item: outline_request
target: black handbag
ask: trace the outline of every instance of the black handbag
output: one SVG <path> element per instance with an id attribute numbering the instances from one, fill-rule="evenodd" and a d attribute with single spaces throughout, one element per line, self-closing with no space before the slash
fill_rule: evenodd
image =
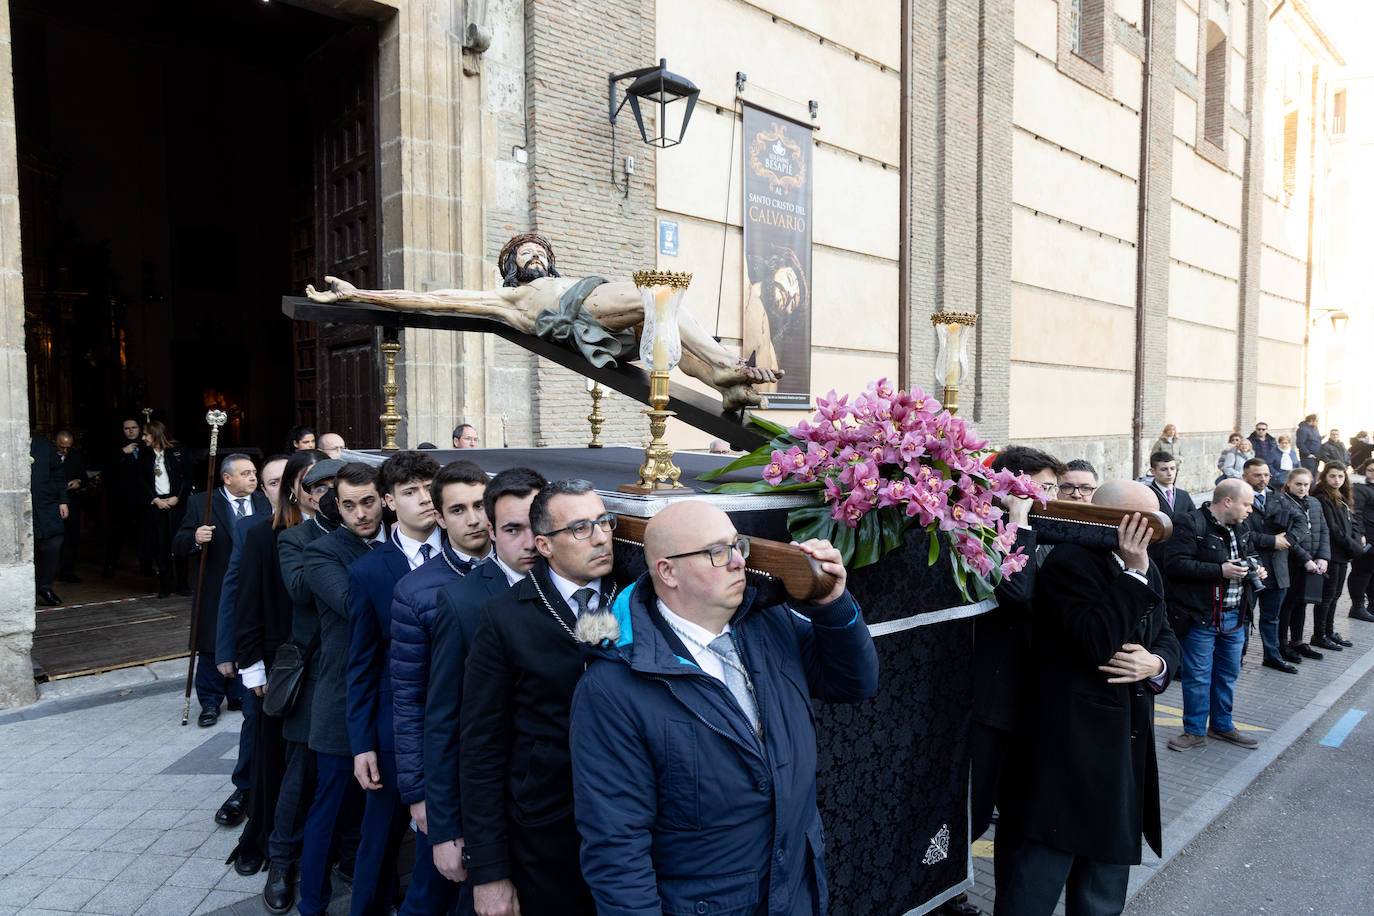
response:
<path id="1" fill-rule="evenodd" d="M 267 674 L 267 683 L 262 699 L 262 711 L 269 716 L 284 718 L 292 712 L 298 700 L 305 679 L 309 659 L 318 647 L 320 641 L 318 633 L 310 644 L 303 647 L 295 642 L 288 642 L 281 645 L 275 654 L 272 665 Z"/>
<path id="2" fill-rule="evenodd" d="M 1303 586 L 1303 602 L 1309 604 L 1321 604 L 1323 600 L 1323 593 L 1326 576 L 1307 572 Z"/>

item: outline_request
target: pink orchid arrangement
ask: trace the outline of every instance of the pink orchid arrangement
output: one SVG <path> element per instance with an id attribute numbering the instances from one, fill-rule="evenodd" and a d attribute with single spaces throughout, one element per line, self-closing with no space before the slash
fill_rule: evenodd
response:
<path id="1" fill-rule="evenodd" d="M 1023 550 L 1013 549 L 1017 526 L 1005 523 L 999 501 L 1013 497 L 1044 498 L 1037 484 L 1025 475 L 991 471 L 983 464 L 989 446 L 966 421 L 943 409 L 938 400 L 917 388 L 908 393 L 881 379 L 853 398 L 830 393 L 818 399 L 815 417 L 787 429 L 764 423 L 775 435 L 771 443 L 719 472 L 762 464 L 762 480 L 755 484 L 728 484 L 719 489 L 738 492 L 817 490 L 818 505 L 799 508 L 789 513 L 789 530 L 798 539 L 825 537 L 842 551 L 847 565 L 861 568 L 902 545 L 904 532 L 916 526 L 930 534 L 929 565 L 937 560 L 942 540 L 947 546 L 957 585 L 969 600 L 985 598 L 1002 578 L 1023 569 L 1028 559 Z"/>

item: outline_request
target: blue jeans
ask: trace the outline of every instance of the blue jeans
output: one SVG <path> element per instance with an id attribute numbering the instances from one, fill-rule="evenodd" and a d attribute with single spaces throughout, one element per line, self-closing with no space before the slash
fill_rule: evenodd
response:
<path id="1" fill-rule="evenodd" d="M 1268 659 L 1282 660 L 1279 643 L 1279 632 L 1280 609 L 1287 589 L 1270 587 L 1259 593 L 1259 618 L 1258 627 L 1264 650 L 1264 657 Z"/>
<path id="2" fill-rule="evenodd" d="M 1240 626 L 1239 608 L 1222 613 L 1220 632 L 1209 622 L 1207 626 L 1192 625 L 1182 640 L 1182 669 L 1181 674 L 1184 709 L 1183 719 L 1185 732 L 1196 735 L 1205 735 L 1210 712 L 1211 727 L 1217 731 L 1229 731 L 1233 729 L 1232 714 L 1235 681 L 1239 673 L 1244 634 Z"/>

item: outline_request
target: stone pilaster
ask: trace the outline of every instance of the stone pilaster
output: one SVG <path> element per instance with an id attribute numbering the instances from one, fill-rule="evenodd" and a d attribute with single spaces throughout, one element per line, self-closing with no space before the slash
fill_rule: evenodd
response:
<path id="1" fill-rule="evenodd" d="M 1263 240 L 1264 162 L 1264 98 L 1267 63 L 1267 12 L 1264 4 L 1252 2 L 1247 9 L 1246 38 L 1245 111 L 1248 115 L 1248 138 L 1245 155 L 1241 202 L 1241 249 L 1238 306 L 1237 364 L 1235 422 L 1240 428 L 1261 419 L 1279 425 L 1288 419 L 1257 417 L 1258 388 L 1259 320 L 1261 306 L 1260 273 Z"/>

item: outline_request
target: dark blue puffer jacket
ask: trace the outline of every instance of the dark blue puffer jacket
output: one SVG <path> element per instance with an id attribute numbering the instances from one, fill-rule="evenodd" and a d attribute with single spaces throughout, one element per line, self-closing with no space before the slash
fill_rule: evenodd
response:
<path id="1" fill-rule="evenodd" d="M 442 545 L 442 552 L 402 578 L 395 589 L 391 611 L 391 637 L 390 654 L 394 719 L 394 738 L 398 788 L 403 804 L 410 805 L 424 798 L 423 730 L 430 663 L 430 636 L 436 593 L 443 585 L 461 578 L 462 574 L 454 567 L 464 563 L 445 540 Z"/>
<path id="2" fill-rule="evenodd" d="M 730 626 L 743 663 L 751 672 L 760 713 L 762 743 L 723 684 L 702 671 L 664 622 L 647 574 L 614 602 L 615 633 L 596 647 L 573 696 L 570 739 L 577 825 L 582 838 L 581 866 L 602 916 L 659 916 L 663 913 L 767 914 L 771 916 L 818 916 L 827 912 L 822 829 L 815 796 L 817 755 L 812 698 L 853 703 L 872 696 L 878 687 L 878 660 L 867 626 L 849 594 L 825 606 L 799 605 L 809 618 L 784 605 L 753 607 L 754 591 L 748 588 Z M 578 623 L 583 638 L 599 635 Z"/>

